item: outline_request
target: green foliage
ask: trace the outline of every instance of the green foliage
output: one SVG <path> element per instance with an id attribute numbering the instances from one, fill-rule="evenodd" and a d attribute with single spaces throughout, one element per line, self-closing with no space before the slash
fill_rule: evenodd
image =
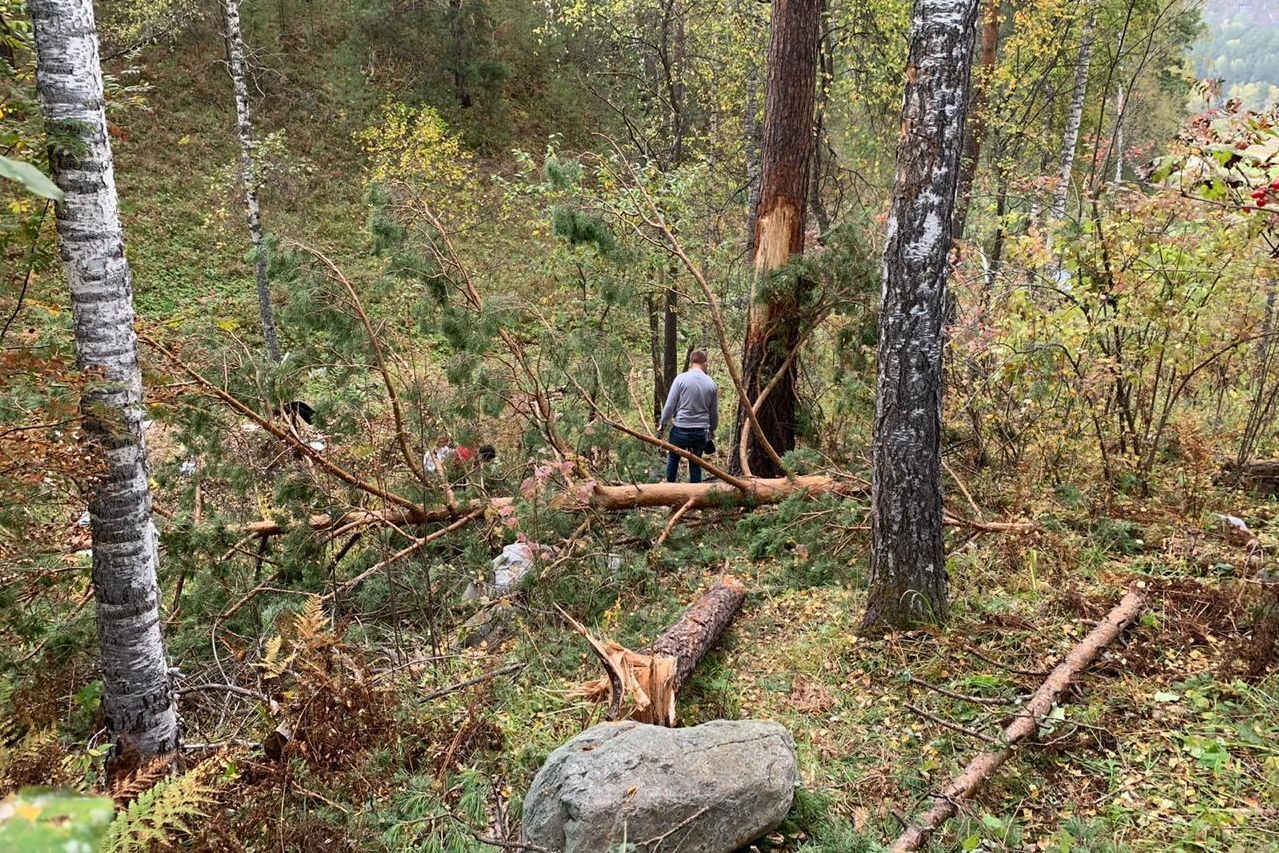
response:
<path id="1" fill-rule="evenodd" d="M 26 788 L 0 802 L 0 848 L 27 853 L 88 853 L 98 848 L 114 813 L 114 805 L 109 798 L 82 795 L 78 793 L 37 788 Z"/>
<path id="2" fill-rule="evenodd" d="M 0 157 L 0 177 L 17 182 L 34 195 L 44 198 L 59 201 L 63 199 L 63 194 L 50 179 L 32 165 L 7 157 Z"/>

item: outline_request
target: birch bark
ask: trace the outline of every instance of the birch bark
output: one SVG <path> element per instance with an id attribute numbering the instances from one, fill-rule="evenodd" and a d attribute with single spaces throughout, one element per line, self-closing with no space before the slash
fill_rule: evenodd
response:
<path id="1" fill-rule="evenodd" d="M 78 366 L 88 378 L 81 399 L 83 428 L 100 464 L 87 489 L 92 538 L 92 581 L 96 603 L 107 721 L 118 746 L 147 756 L 167 753 L 178 747 L 179 729 L 160 623 L 157 537 L 153 526 L 143 425 L 144 409 L 129 267 L 125 256 L 104 106 L 101 71 L 92 0 L 29 0 L 37 58 L 37 89 L 50 136 L 73 137 L 76 145 L 59 145 L 50 153 L 54 180 L 66 195 L 56 212 L 60 249 L 69 278 Z"/>
<path id="2" fill-rule="evenodd" d="M 237 126 L 241 150 L 240 175 L 244 197 L 246 221 L 255 255 L 255 276 L 263 334 L 271 362 L 279 363 L 282 356 L 275 322 L 268 277 L 267 259 L 263 247 L 261 216 L 253 158 L 252 125 L 248 99 L 243 42 L 238 9 L 238 0 L 224 0 L 224 6 L 230 73 L 232 77 L 237 116 Z"/>
<path id="3" fill-rule="evenodd" d="M 1090 13 L 1084 26 L 1076 67 L 1073 94 L 1062 143 L 1059 182 L 1054 191 L 1050 213 L 1052 221 L 1060 221 L 1065 215 L 1085 102 L 1096 24 L 1096 11 Z"/>
<path id="4" fill-rule="evenodd" d="M 963 145 L 968 86 L 978 0 L 916 0 L 913 16 L 897 164 L 884 256 L 873 461 L 872 571 L 868 603 L 861 629 L 871 631 L 944 621 L 948 614 L 948 590 L 942 534 L 943 525 L 940 465 L 943 325 L 956 193 Z"/>

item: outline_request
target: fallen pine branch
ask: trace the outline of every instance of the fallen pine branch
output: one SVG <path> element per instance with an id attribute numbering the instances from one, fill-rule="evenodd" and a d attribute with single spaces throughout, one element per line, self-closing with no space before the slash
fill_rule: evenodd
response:
<path id="1" fill-rule="evenodd" d="M 423 703 L 437 699 L 474 685 L 485 682 L 499 676 L 522 670 L 526 665 L 522 663 L 516 663 L 498 669 L 492 670 L 474 678 L 468 679 L 433 691 L 418 699 Z"/>
<path id="2" fill-rule="evenodd" d="M 321 601 L 330 601 L 348 593 L 373 575 L 390 565 L 416 552 L 428 544 L 462 528 L 483 514 L 484 509 L 477 509 L 461 517 L 451 524 L 415 541 L 407 547 L 383 560 L 351 579 L 344 582 L 328 593 L 321 597 Z"/>
<path id="3" fill-rule="evenodd" d="M 960 802 L 971 797 L 1011 755 L 1015 746 L 1036 736 L 1040 726 L 1055 706 L 1060 695 L 1141 612 L 1147 603 L 1143 595 L 1131 590 L 1111 612 L 1072 649 L 1066 657 L 1051 673 L 1012 722 L 1003 730 L 1003 746 L 979 754 L 934 798 L 933 805 L 918 821 L 908 826 L 891 847 L 891 853 L 905 853 L 919 849 L 942 824 L 956 814 Z"/>
<path id="4" fill-rule="evenodd" d="M 608 719 L 624 718 L 658 725 L 675 726 L 677 697 L 698 664 L 720 640 L 740 609 L 745 598 L 745 584 L 731 576 L 725 576 L 693 604 L 655 641 L 643 649 L 632 651 L 611 640 L 601 641 L 591 636 L 581 624 L 564 614 L 578 631 L 583 634 L 605 668 L 605 676 L 577 687 L 572 693 L 598 702 L 609 701 Z"/>
<path id="5" fill-rule="evenodd" d="M 913 714 L 942 727 L 955 732 L 996 746 L 1001 745 L 998 740 L 977 730 L 947 720 L 911 703 L 905 703 L 904 707 Z"/>

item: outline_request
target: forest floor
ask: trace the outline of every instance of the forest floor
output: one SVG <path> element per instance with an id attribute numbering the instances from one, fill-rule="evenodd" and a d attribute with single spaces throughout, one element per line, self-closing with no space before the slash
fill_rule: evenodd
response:
<path id="1" fill-rule="evenodd" d="M 244 839 L 305 849 L 492 850 L 472 837 L 514 828 L 520 799 L 547 753 L 602 717 L 602 709 L 570 696 L 571 687 L 598 674 L 587 646 L 555 610 L 562 606 L 594 632 L 635 648 L 650 640 L 724 571 L 747 582 L 748 600 L 721 647 L 702 664 L 680 702 L 681 724 L 743 717 L 777 719 L 793 733 L 799 751 L 802 786 L 789 821 L 761 847 L 831 853 L 876 849 L 985 743 L 918 715 L 906 705 L 990 736 L 1074 643 L 1133 585 L 1146 590 L 1151 604 L 1139 623 L 1088 672 L 1033 745 L 1020 750 L 934 844 L 937 850 L 1262 850 L 1279 848 L 1279 675 L 1252 631 L 1263 604 L 1248 554 L 1279 549 L 1279 505 L 1204 486 L 1192 506 L 1148 500 L 1087 501 L 1070 488 L 1025 487 L 999 503 L 1043 528 L 1029 535 L 950 533 L 952 618 L 946 629 L 869 640 L 856 634 L 865 596 L 866 506 L 854 500 L 797 501 L 747 515 L 691 512 L 659 554 L 645 551 L 668 519 L 660 510 L 594 520 L 582 557 L 545 565 L 513 602 L 506 636 L 478 649 L 458 650 L 448 624 L 426 623 L 414 603 L 432 581 L 413 566 L 371 581 L 361 598 L 377 605 L 331 624 L 295 596 L 264 617 L 229 622 L 222 642 L 176 621 L 170 651 L 193 685 L 238 666 L 239 683 L 269 686 L 272 698 L 258 707 L 237 695 L 193 691 L 182 699 L 189 740 L 231 744 L 212 753 L 222 769 L 202 837 L 210 849 L 243 849 Z M 232 116 L 203 87 L 161 86 L 151 113 L 131 113 L 117 146 L 121 190 L 141 313 L 146 323 L 253 321 L 251 268 L 244 260 L 234 188 Z M 359 164 L 351 139 L 359 124 L 339 98 L 321 110 L 268 108 L 264 124 L 284 127 L 297 169 L 280 175 L 264 199 L 268 229 L 333 247 L 362 241 Z M 478 535 L 455 553 L 452 577 L 482 574 L 495 550 Z M 174 49 L 155 73 L 189 81 L 208 74 L 210 59 Z M 1208 508 L 1243 517 L 1258 544 L 1233 543 Z M 441 591 L 453 622 L 484 606 L 461 601 L 460 587 Z M 250 553 L 227 562 L 226 575 L 250 588 Z M 955 699 L 914 683 L 912 677 L 960 694 L 1007 702 L 1003 707 Z M 293 739 L 282 746 L 270 736 L 276 719 L 291 720 Z M 84 680 L 83 673 L 47 673 L 31 689 L 48 691 L 55 677 Z M 504 673 L 453 691 L 450 687 L 500 670 Z M 266 740 L 266 753 L 241 745 Z"/>
<path id="2" fill-rule="evenodd" d="M 1011 760 L 935 841 L 936 850 L 1259 850 L 1279 847 L 1279 680 L 1270 651 L 1258 651 L 1252 621 L 1261 611 L 1257 584 L 1240 579 L 1252 545 L 1230 543 L 1212 519 L 1187 527 L 1136 503 L 1111 512 L 1144 518 L 1142 523 L 1047 506 L 1036 516 L 1044 531 L 1018 538 L 956 531 L 950 564 L 955 613 L 947 629 L 867 639 L 856 632 L 864 601 L 864 508 L 846 500 L 798 501 L 731 519 L 693 512 L 658 555 L 643 551 L 667 519 L 657 510 L 595 521 L 584 556 L 545 563 L 503 612 L 506 630 L 477 649 L 460 649 L 462 633 L 431 637 L 405 598 L 402 614 L 373 613 L 383 624 L 349 621 L 319 647 L 341 647 L 387 677 L 377 698 L 335 675 L 278 694 L 329 699 L 332 748 L 300 746 L 281 770 L 252 762 L 228 792 L 249 803 L 264 784 L 277 793 L 262 800 L 264 830 L 284 832 L 278 796 L 290 792 L 289 832 L 308 831 L 355 850 L 375 838 L 395 850 L 446 830 L 442 850 L 476 849 L 471 833 L 490 835 L 516 827 L 520 798 L 549 751 L 603 718 L 603 708 L 572 696 L 572 687 L 599 674 L 583 639 L 556 614 L 561 605 L 595 633 L 637 648 L 656 635 L 724 571 L 743 579 L 750 590 L 742 611 L 720 648 L 703 662 L 679 703 L 681 725 L 723 718 L 774 718 L 792 731 L 798 748 L 802 786 L 788 822 L 759 845 L 761 850 L 877 851 L 985 742 L 937 723 L 939 719 L 992 736 L 1052 667 L 1131 586 L 1146 591 L 1150 605 L 1136 626 L 1104 653 L 1041 730 L 1038 743 L 1016 751 Z M 225 738 L 228 720 L 245 718 L 234 699 L 214 695 L 187 711 L 203 738 Z M 1267 503 L 1245 515 L 1264 546 L 1272 544 Z M 456 619 L 494 604 L 454 603 Z M 934 692 L 917 681 L 986 701 L 972 702 Z M 359 705 L 367 715 L 356 730 L 345 716 Z"/>

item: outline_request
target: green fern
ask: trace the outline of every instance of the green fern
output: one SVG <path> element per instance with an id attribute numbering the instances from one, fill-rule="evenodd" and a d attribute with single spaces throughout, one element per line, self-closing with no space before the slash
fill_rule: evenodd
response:
<path id="1" fill-rule="evenodd" d="M 118 813 L 108 830 L 101 849 L 107 853 L 126 853 L 145 850 L 171 843 L 179 837 L 194 834 L 193 821 L 206 815 L 206 810 L 215 803 L 218 786 L 215 781 L 215 772 L 221 765 L 221 759 L 210 759 L 181 775 L 164 780 L 140 795 L 126 808 Z"/>

